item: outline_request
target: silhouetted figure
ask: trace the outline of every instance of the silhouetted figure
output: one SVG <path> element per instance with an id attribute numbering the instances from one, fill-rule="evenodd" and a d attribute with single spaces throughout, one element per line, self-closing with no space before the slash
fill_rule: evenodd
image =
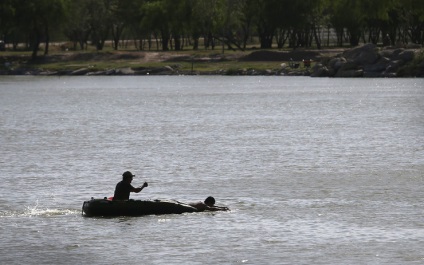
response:
<path id="1" fill-rule="evenodd" d="M 117 183 L 114 194 L 113 200 L 129 200 L 130 195 L 130 191 L 131 192 L 139 193 L 143 188 L 148 186 L 148 183 L 146 182 L 140 187 L 136 188 L 131 185 L 134 175 L 129 171 L 127 171 L 123 173 L 123 180 L 118 183 Z"/>
<path id="2" fill-rule="evenodd" d="M 226 207 L 223 207 L 215 206 L 215 200 L 214 198 L 209 196 L 209 197 L 206 198 L 204 202 L 202 202 L 190 203 L 189 205 L 196 208 L 198 212 L 205 211 L 227 211 L 230 209 Z"/>

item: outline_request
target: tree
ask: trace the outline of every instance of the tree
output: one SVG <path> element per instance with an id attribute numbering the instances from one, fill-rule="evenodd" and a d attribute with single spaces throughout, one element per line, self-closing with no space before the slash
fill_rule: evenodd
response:
<path id="1" fill-rule="evenodd" d="M 411 42 L 417 44 L 424 44 L 424 1 L 420 0 L 403 0 L 400 8 L 402 17 L 405 22 L 405 26 L 404 30 Z"/>
<path id="2" fill-rule="evenodd" d="M 160 33 L 163 52 L 169 50 L 170 31 L 169 22 L 168 10 L 164 9 L 164 0 L 157 0 L 148 2 L 142 7 L 142 11 L 145 15 L 142 21 L 142 26 L 147 29 L 148 34 L 151 35 L 152 33 L 157 36 L 156 31 L 157 29 Z M 156 40 L 158 44 L 158 38 L 156 37 Z M 158 50 L 160 45 L 157 45 Z"/>
<path id="3" fill-rule="evenodd" d="M 90 36 L 91 30 L 89 22 L 89 13 L 87 9 L 85 4 L 88 3 L 84 0 L 74 0 L 67 3 L 66 22 L 64 28 L 64 32 L 65 36 L 67 36 L 69 40 L 73 42 L 73 49 L 75 50 L 78 43 L 82 51 L 86 47 L 88 40 Z"/>
<path id="4" fill-rule="evenodd" d="M 109 35 L 110 30 L 112 25 L 111 20 L 112 20 L 110 10 L 110 6 L 112 2 L 111 0 L 86 0 L 86 6 L 88 14 L 88 22 L 90 29 L 92 43 L 96 48 L 98 50 L 102 50 Z"/>
<path id="5" fill-rule="evenodd" d="M 337 46 L 343 46 L 344 30 L 346 28 L 349 41 L 351 46 L 358 46 L 360 38 L 363 31 L 364 17 L 363 13 L 360 7 L 359 1 L 349 0 L 338 0 L 336 1 L 332 1 L 330 5 L 330 21 L 336 32 L 337 36 Z"/>
<path id="6" fill-rule="evenodd" d="M 391 0 L 375 0 L 371 1 L 367 0 L 359 0 L 360 8 L 362 11 L 364 18 L 364 22 L 365 28 L 368 33 L 368 39 L 364 42 L 370 42 L 374 44 L 378 43 L 381 36 L 385 36 L 388 32 L 389 12 L 393 7 L 395 1 Z"/>
<path id="7" fill-rule="evenodd" d="M 224 2 L 223 9 L 223 20 L 221 41 L 229 47 L 227 48 L 234 50 L 233 45 L 237 47 L 237 49 L 244 50 L 243 43 L 247 37 L 242 35 L 249 34 L 243 26 L 242 19 L 245 17 L 242 11 L 245 7 L 245 1 L 241 0 L 228 0 Z"/>
<path id="8" fill-rule="evenodd" d="M 45 48 L 44 55 L 48 54 L 50 38 L 50 32 L 58 29 L 60 24 L 61 24 L 64 13 L 65 0 L 39 0 L 35 2 L 28 0 L 16 0 L 14 2 L 16 10 L 16 19 L 18 27 L 21 30 L 28 33 L 30 41 L 30 46 L 32 50 L 32 58 L 36 59 L 40 44 L 44 40 L 45 42 Z"/>
<path id="9" fill-rule="evenodd" d="M 306 4 L 303 9 L 305 11 L 304 16 L 308 22 L 312 31 L 313 37 L 318 49 L 321 49 L 321 42 L 322 42 L 320 37 L 321 29 L 325 27 L 329 18 L 328 17 L 328 12 L 329 0 L 309 0 L 302 3 Z"/>
<path id="10" fill-rule="evenodd" d="M 184 32 L 189 28 L 189 24 L 191 13 L 190 1 L 186 0 L 172 1 L 174 0 L 167 0 L 165 4 L 167 5 L 167 9 L 172 12 L 169 12 L 170 16 L 169 18 L 171 22 L 171 36 L 174 41 L 174 50 L 178 51 L 183 49 L 183 44 L 182 39 L 183 41 Z"/>
<path id="11" fill-rule="evenodd" d="M 258 34 L 260 42 L 260 47 L 263 49 L 267 49 L 272 48 L 273 39 L 277 28 L 282 4 L 279 0 L 247 0 L 248 8 L 252 10 L 256 10 L 254 21 Z"/>
<path id="12" fill-rule="evenodd" d="M 112 21 L 112 24 L 115 24 L 115 29 L 112 29 L 112 33 L 114 40 L 116 46 L 117 42 L 121 37 L 120 35 L 124 33 L 126 28 L 129 34 L 133 37 L 136 48 L 142 50 L 143 48 L 143 39 L 151 37 L 148 34 L 148 29 L 143 26 L 142 22 L 146 15 L 144 7 L 149 0 L 121 0 L 117 1 L 117 5 L 116 9 L 112 12 L 115 12 L 115 21 Z"/>
<path id="13" fill-rule="evenodd" d="M 278 47 L 282 48 L 287 38 L 289 38 L 289 47 L 295 48 L 300 46 L 305 47 L 310 47 L 314 38 L 319 49 L 321 46 L 321 41 L 318 33 L 322 18 L 323 0 L 306 0 L 302 1 L 288 0 L 281 0 L 278 8 L 279 18 L 278 22 L 277 39 Z"/>
<path id="14" fill-rule="evenodd" d="M 14 28 L 14 23 L 15 9 L 12 3 L 12 0 L 4 0 L 0 2 L 0 40 L 2 39 L 6 39 L 7 36 L 10 35 Z"/>
<path id="15" fill-rule="evenodd" d="M 195 47 L 197 50 L 198 43 L 198 39 L 203 35 L 204 42 L 204 46 L 207 50 L 209 47 L 213 49 L 215 48 L 215 40 L 217 36 L 223 35 L 222 31 L 224 26 L 224 11 L 225 7 L 224 0 L 192 0 L 191 3 L 192 4 L 191 19 L 189 24 L 192 31 L 193 38 L 195 39 Z"/>
<path id="16" fill-rule="evenodd" d="M 109 10 L 111 18 L 111 29 L 113 41 L 113 46 L 114 50 L 118 50 L 120 40 L 125 29 L 130 23 L 130 19 L 133 18 L 133 10 L 139 10 L 137 1 L 131 0 L 111 0 L 109 6 Z"/>
<path id="17" fill-rule="evenodd" d="M 253 32 L 253 30 L 255 18 L 256 11 L 251 3 L 249 3 L 249 0 L 242 0 L 241 11 L 240 22 L 240 26 L 242 33 L 242 43 L 243 49 L 246 49 L 247 43 Z"/>
<path id="18" fill-rule="evenodd" d="M 199 40 L 203 37 L 205 47 L 214 49 L 218 40 L 224 49 L 245 49 L 249 40 L 254 36 L 259 38 L 260 47 L 264 49 L 272 48 L 276 41 L 278 48 L 283 48 L 288 41 L 290 48 L 303 47 L 310 47 L 315 43 L 317 48 L 321 47 L 321 33 L 325 26 L 329 37 L 330 29 L 335 30 L 337 38 L 337 46 L 342 46 L 346 40 L 353 46 L 358 45 L 360 40 L 377 44 L 381 42 L 381 37 L 389 34 L 392 45 L 398 42 L 424 44 L 424 0 L 250 0 L 65 0 L 1 0 L 0 5 L 0 38 L 5 38 L 16 47 L 18 43 L 25 43 L 32 51 L 32 57 L 36 57 L 41 43 L 45 43 L 44 54 L 48 54 L 51 36 L 62 32 L 74 43 L 74 49 L 79 45 L 83 50 L 90 39 L 97 50 L 102 50 L 107 39 L 113 39 L 113 47 L 116 51 L 125 34 L 132 34 L 134 39 L 140 40 L 138 48 L 143 50 L 145 38 L 152 47 L 152 37 L 156 39 L 158 49 L 167 50 L 171 49 L 182 50 L 186 40 L 193 41 L 193 49 L 199 49 Z"/>
<path id="19" fill-rule="evenodd" d="M 155 1 L 150 1 L 143 6 L 142 11 L 144 14 L 142 21 L 142 26 L 147 29 L 147 31 L 157 35 L 157 31 L 160 33 L 162 50 L 166 51 L 173 48 L 176 50 L 181 50 L 183 46 L 182 40 L 185 32 L 189 27 L 190 17 L 192 13 L 191 7 L 190 5 L 191 1 L 185 0 L 176 1 L 172 0 L 157 0 Z M 172 44 L 172 39 L 173 41 L 173 47 Z"/>

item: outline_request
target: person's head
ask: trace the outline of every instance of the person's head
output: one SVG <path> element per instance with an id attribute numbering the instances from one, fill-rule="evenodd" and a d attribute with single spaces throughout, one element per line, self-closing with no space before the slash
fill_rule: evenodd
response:
<path id="1" fill-rule="evenodd" d="M 212 197 L 210 196 L 206 198 L 204 202 L 205 204 L 209 206 L 213 206 L 215 203 L 215 199 Z"/>
<path id="2" fill-rule="evenodd" d="M 134 175 L 129 171 L 125 171 L 127 172 L 124 172 L 122 176 L 123 176 L 123 180 L 126 181 L 127 181 L 131 182 L 133 178 L 135 175 Z"/>

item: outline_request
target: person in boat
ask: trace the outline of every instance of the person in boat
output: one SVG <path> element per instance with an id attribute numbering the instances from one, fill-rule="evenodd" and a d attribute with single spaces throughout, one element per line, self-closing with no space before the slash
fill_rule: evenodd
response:
<path id="1" fill-rule="evenodd" d="M 117 183 L 114 194 L 113 200 L 129 200 L 130 194 L 130 192 L 133 192 L 138 193 L 146 187 L 149 185 L 146 181 L 141 187 L 134 188 L 131 184 L 132 181 L 135 176 L 129 171 L 127 171 L 123 173 L 123 180 L 118 183 Z"/>
<path id="2" fill-rule="evenodd" d="M 189 203 L 189 205 L 197 209 L 197 211 L 201 212 L 204 211 L 227 211 L 230 209 L 226 207 L 215 206 L 215 199 L 212 197 L 210 196 L 206 198 L 204 202 L 201 202 Z"/>

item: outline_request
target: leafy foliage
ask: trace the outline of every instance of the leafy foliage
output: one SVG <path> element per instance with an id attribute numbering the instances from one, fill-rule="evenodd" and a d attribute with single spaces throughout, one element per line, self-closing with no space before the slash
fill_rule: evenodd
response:
<path id="1" fill-rule="evenodd" d="M 325 31 L 327 35 L 327 45 L 331 45 L 329 39 L 330 34 L 336 36 L 334 46 L 350 45 L 355 46 L 362 42 L 389 45 L 412 43 L 424 45 L 424 0 L 238 0 L 58 0 L 1 0 L 0 5 L 0 38 L 17 48 L 18 43 L 26 43 L 26 47 L 33 51 L 33 57 L 36 57 L 41 43 L 45 43 L 43 53 L 48 54 L 48 45 L 51 39 L 63 41 L 65 38 L 73 44 L 73 49 L 85 49 L 90 43 L 98 50 L 102 50 L 107 40 L 112 40 L 114 49 L 119 50 L 122 39 L 133 39 L 138 49 L 151 49 L 156 42 L 156 49 L 169 50 L 181 50 L 188 45 L 197 50 L 202 39 L 205 49 L 214 49 L 218 46 L 229 49 L 246 49 L 247 45 L 255 40 L 259 42 L 260 48 L 267 49 L 275 47 L 281 48 L 314 47 L 321 48 Z"/>

